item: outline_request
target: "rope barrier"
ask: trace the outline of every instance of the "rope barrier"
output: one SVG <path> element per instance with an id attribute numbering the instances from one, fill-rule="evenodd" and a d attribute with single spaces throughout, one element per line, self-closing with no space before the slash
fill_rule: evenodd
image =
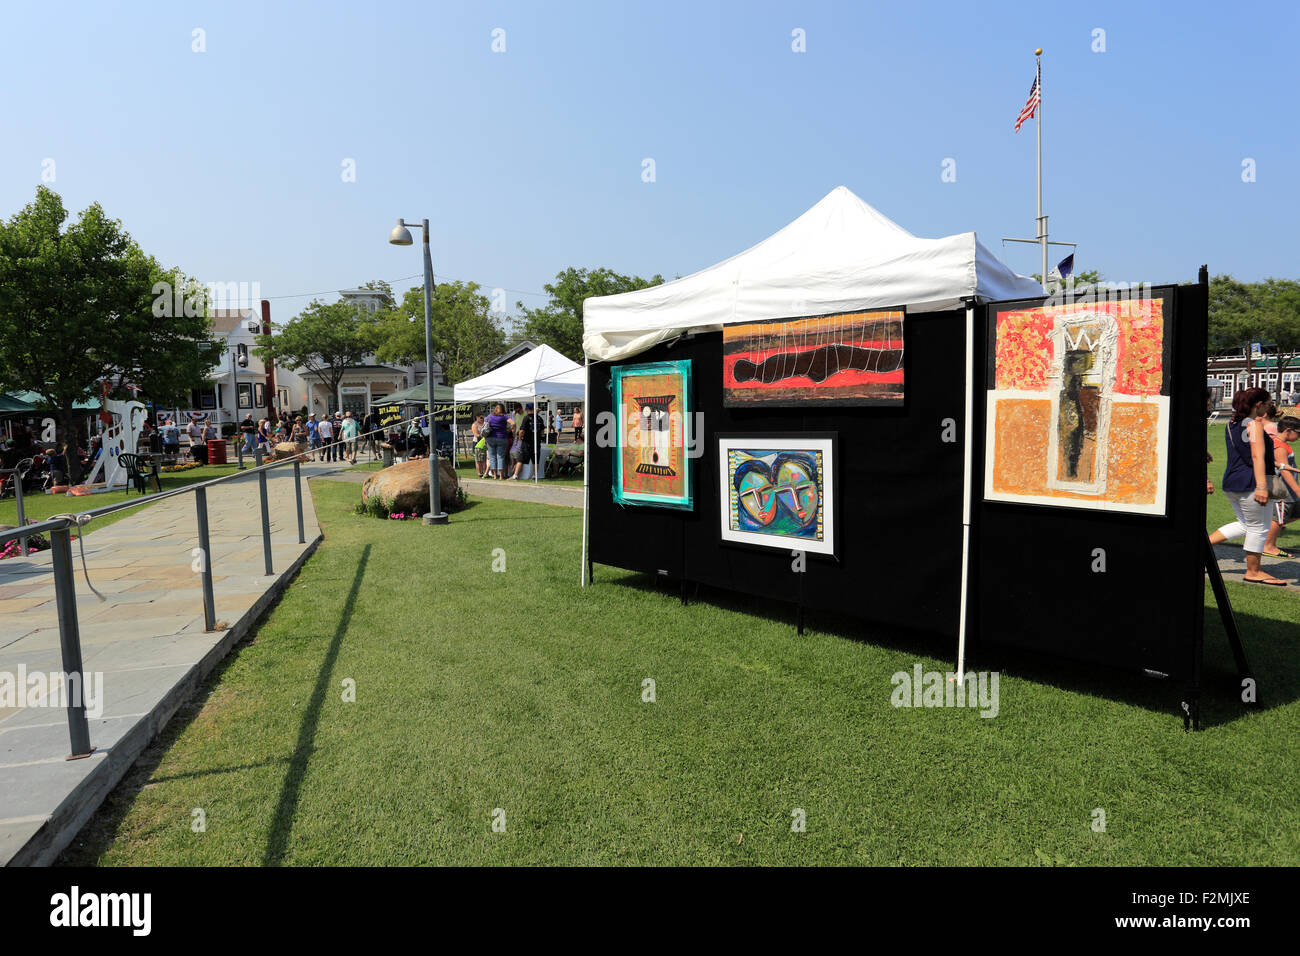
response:
<path id="1" fill-rule="evenodd" d="M 51 516 L 46 520 L 65 519 L 77 526 L 78 533 L 77 538 L 83 571 L 83 576 L 89 589 L 101 603 L 106 602 L 106 597 L 95 589 L 89 578 L 84 549 L 84 534 L 82 530 L 83 526 L 93 521 L 95 516 L 86 513 L 78 514 L 59 514 Z"/>

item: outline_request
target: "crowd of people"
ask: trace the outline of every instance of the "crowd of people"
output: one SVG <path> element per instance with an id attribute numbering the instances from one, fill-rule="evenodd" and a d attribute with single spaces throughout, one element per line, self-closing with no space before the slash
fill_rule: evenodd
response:
<path id="1" fill-rule="evenodd" d="M 1262 570 L 1262 557 L 1290 559 L 1294 556 L 1278 547 L 1277 542 L 1283 527 L 1300 513 L 1300 470 L 1296 466 L 1293 443 L 1300 439 L 1300 417 L 1282 414 L 1265 389 L 1251 388 L 1235 392 L 1232 405 L 1232 415 L 1225 432 L 1227 463 L 1220 487 L 1231 505 L 1237 520 L 1221 527 L 1209 536 L 1212 545 L 1242 537 L 1246 565 L 1245 582 L 1285 588 L 1287 582 Z M 1214 487 L 1207 475 L 1207 494 L 1214 494 Z"/>
<path id="2" fill-rule="evenodd" d="M 557 410 L 537 416 L 532 403 L 525 405 L 513 404 L 508 413 L 505 403 L 497 402 L 489 415 L 477 414 L 471 425 L 475 467 L 478 477 L 502 480 L 531 479 L 534 465 L 535 444 L 556 444 L 565 427 L 564 415 Z M 583 441 L 583 415 L 580 407 L 573 412 L 572 421 L 576 441 Z"/>
<path id="3" fill-rule="evenodd" d="M 256 419 L 249 412 L 235 427 L 244 456 L 254 458 L 259 448 L 267 455 L 279 442 L 308 446 L 308 460 L 357 463 L 359 453 L 367 449 L 375 456 L 379 456 L 381 443 L 387 443 L 397 454 L 411 459 L 429 455 L 429 430 L 427 413 L 386 428 L 380 427 L 378 415 L 370 411 L 359 417 L 352 412 L 335 411 L 324 415 L 280 415 L 275 422 L 267 418 Z M 68 455 L 75 455 L 81 466 L 80 474 L 85 477 L 102 453 L 100 437 L 91 438 L 88 449 L 60 442 L 57 446 L 40 445 L 27 425 L 14 424 L 11 435 L 0 444 L 0 464 L 8 470 L 24 464 L 24 489 L 43 490 L 63 484 L 69 475 Z M 144 421 L 136 453 L 143 455 L 159 455 L 169 458 L 181 458 L 183 436 L 188 436 L 190 455 L 196 461 L 207 462 L 207 445 L 221 433 L 212 418 L 193 418 L 181 425 L 173 417 L 164 417 L 156 424 Z M 12 493 L 13 476 L 0 476 L 0 492 Z M 450 446 L 450 429 L 438 422 L 439 440 Z"/>
<path id="4" fill-rule="evenodd" d="M 307 446 L 307 461 L 346 461 L 355 464 L 357 460 L 358 438 L 363 430 L 369 431 L 371 414 L 365 415 L 366 425 L 362 425 L 351 412 L 336 412 L 320 415 L 311 412 L 304 421 L 303 415 L 281 415 L 275 423 L 266 418 L 255 421 L 250 413 L 238 425 L 244 453 L 252 457 L 260 446 L 264 452 L 281 443 Z"/>
<path id="5" fill-rule="evenodd" d="M 82 475 L 87 474 L 102 453 L 101 438 L 94 437 L 87 448 L 63 442 L 48 445 L 38 442 L 32 430 L 21 424 L 15 426 L 12 433 L 0 449 L 0 467 L 10 471 L 22 468 L 22 474 L 0 475 L 0 495 L 6 496 L 14 493 L 15 482 L 22 481 L 24 492 L 42 491 L 61 486 L 67 482 L 69 473 L 69 456 L 75 456 Z"/>

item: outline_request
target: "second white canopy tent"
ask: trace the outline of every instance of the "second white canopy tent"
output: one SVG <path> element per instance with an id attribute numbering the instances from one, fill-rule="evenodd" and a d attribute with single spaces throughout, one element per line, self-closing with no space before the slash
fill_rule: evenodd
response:
<path id="1" fill-rule="evenodd" d="M 585 369 L 544 343 L 507 364 L 453 387 L 456 405 L 471 403 L 493 403 L 532 402 L 535 413 L 540 410 L 539 403 L 545 401 L 550 405 L 561 401 L 580 402 L 584 400 L 585 382 Z M 539 428 L 533 427 L 534 482 L 539 479 Z"/>

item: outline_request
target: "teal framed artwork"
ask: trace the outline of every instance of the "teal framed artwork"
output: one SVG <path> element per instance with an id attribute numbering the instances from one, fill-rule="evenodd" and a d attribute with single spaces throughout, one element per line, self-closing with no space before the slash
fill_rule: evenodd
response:
<path id="1" fill-rule="evenodd" d="M 615 501 L 623 505 L 664 507 L 690 510 L 694 508 L 691 421 L 693 411 L 690 360 L 617 366 L 610 371 L 613 407 L 617 420 L 613 461 L 612 495 Z"/>

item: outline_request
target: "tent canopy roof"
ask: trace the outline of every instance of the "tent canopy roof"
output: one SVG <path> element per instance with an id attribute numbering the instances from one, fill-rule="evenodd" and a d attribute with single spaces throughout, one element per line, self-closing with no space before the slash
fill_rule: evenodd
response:
<path id="1" fill-rule="evenodd" d="M 993 300 L 1036 297 L 1044 293 L 1038 281 L 1017 274 L 999 260 L 970 232 L 939 239 L 916 238 L 841 185 L 787 226 L 756 245 L 724 261 L 672 282 L 628 293 L 587 299 L 584 304 L 584 351 L 590 360 L 620 360 L 687 332 L 715 331 L 728 324 L 903 306 L 911 313 L 956 309 L 965 297 Z"/>
<path id="2" fill-rule="evenodd" d="M 23 403 L 30 409 L 50 409 L 48 402 L 35 392 L 27 391 L 6 394 L 7 399 Z M 97 410 L 102 406 L 98 400 L 83 399 L 73 403 L 73 411 L 88 410 Z M 25 411 L 29 409 L 20 408 L 13 411 Z"/>
<path id="3" fill-rule="evenodd" d="M 19 413 L 35 411 L 35 406 L 23 400 L 4 393 L 0 393 L 0 414 Z"/>
<path id="4" fill-rule="evenodd" d="M 577 401 L 584 397 L 585 373 L 584 368 L 548 346 L 543 344 L 507 364 L 468 381 L 453 386 L 457 403 L 506 401 L 520 402 L 537 397 Z"/>

